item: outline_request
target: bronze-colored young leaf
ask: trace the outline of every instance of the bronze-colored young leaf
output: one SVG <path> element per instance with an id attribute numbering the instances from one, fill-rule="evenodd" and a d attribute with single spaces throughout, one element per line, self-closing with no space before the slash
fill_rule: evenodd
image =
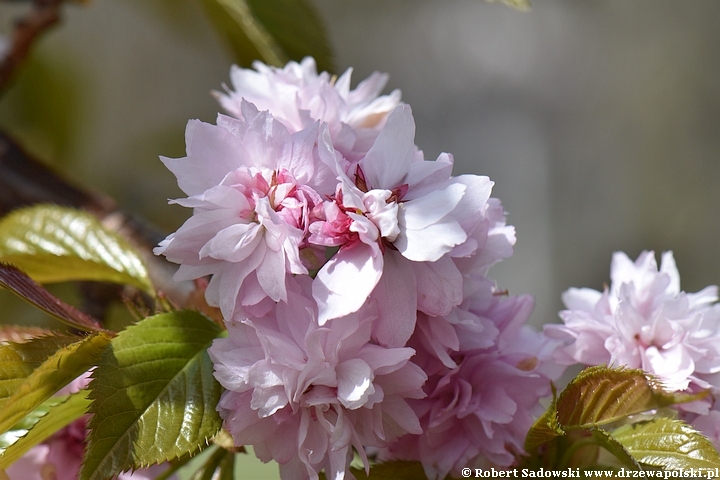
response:
<path id="1" fill-rule="evenodd" d="M 589 428 L 610 423 L 631 415 L 698 398 L 687 395 L 664 393 L 659 383 L 640 370 L 636 370 L 598 366 L 585 369 L 567 386 L 559 396 L 557 401 L 558 421 L 563 429 Z"/>
<path id="2" fill-rule="evenodd" d="M 220 34 L 228 40 L 235 54 L 236 60 L 240 65 L 247 67 L 255 60 L 261 60 L 268 65 L 283 66 L 289 59 L 298 61 L 307 56 L 313 56 L 320 70 L 334 71 L 333 62 L 326 33 L 320 19 L 310 4 L 303 0 L 201 0 L 213 24 Z"/>
<path id="3" fill-rule="evenodd" d="M 43 311 L 72 327 L 86 332 L 104 330 L 98 321 L 90 316 L 54 296 L 24 273 L 15 267 L 7 264 L 0 263 L 0 286 L 6 288 Z"/>
<path id="4" fill-rule="evenodd" d="M 82 391 L 74 394 L 58 397 L 52 397 L 35 409 L 9 430 L 0 436 L 0 470 L 5 469 L 25 454 L 28 450 L 52 436 L 56 432 L 83 416 L 86 412 L 90 402 L 86 397 L 87 391 Z"/>
<path id="5" fill-rule="evenodd" d="M 130 469 L 141 468 L 196 452 L 205 447 L 221 426 L 221 421 L 215 409 L 222 389 L 213 376 L 213 366 L 206 350 L 221 333 L 220 327 L 200 314 L 192 311 L 179 311 L 149 317 L 123 331 L 114 339 L 93 373 L 90 396 L 93 401 L 89 410 L 94 414 L 89 424 L 88 447 L 80 476 L 81 480 L 101 480 Z"/>
<path id="6" fill-rule="evenodd" d="M 7 352 L 7 357 L 11 359 L 8 363 L 0 362 L 4 390 L 10 385 L 15 386 L 14 390 L 3 402 L 0 411 L 0 432 L 5 432 L 66 385 L 95 365 L 102 352 L 107 346 L 111 338 L 107 333 L 98 332 L 63 346 L 47 357 L 47 344 L 54 341 L 45 339 L 46 349 L 40 352 L 33 352 L 27 366 L 15 370 L 13 365 L 18 363 L 18 351 L 27 352 L 30 345 L 38 345 L 41 339 L 21 344 L 11 344 L 0 347 L 0 355 Z M 28 373 L 28 369 L 37 365 L 36 360 L 38 355 L 46 355 L 46 359 Z M 56 345 L 63 345 L 67 340 L 58 339 Z"/>
<path id="7" fill-rule="evenodd" d="M 13 211 L 0 221 L 0 261 L 17 266 L 39 283 L 47 283 L 80 280 L 105 281 L 132 285 L 152 294 L 154 290 L 145 267 L 138 253 L 121 237 L 103 227 L 95 217 L 83 211 L 52 205 L 38 205 Z"/>
<path id="8" fill-rule="evenodd" d="M 652 420 L 621 426 L 610 433 L 639 464 L 669 470 L 712 469 L 720 468 L 720 455 L 708 439 L 688 425 L 680 420 L 662 417 L 657 417 Z"/>

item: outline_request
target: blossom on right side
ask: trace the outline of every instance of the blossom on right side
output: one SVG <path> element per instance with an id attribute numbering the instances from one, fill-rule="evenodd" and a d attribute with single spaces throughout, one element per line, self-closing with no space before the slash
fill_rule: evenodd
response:
<path id="1" fill-rule="evenodd" d="M 673 391 L 719 388 L 720 384 L 711 380 L 720 370 L 720 307 L 717 286 L 710 286 L 696 293 L 681 292 L 679 275 L 672 252 L 664 252 L 659 270 L 653 252 L 644 251 L 634 263 L 625 253 L 618 252 L 613 255 L 611 270 L 611 285 L 602 292 L 586 288 L 568 290 L 562 296 L 567 309 L 559 313 L 564 325 L 545 325 L 545 335 L 566 343 L 555 352 L 555 360 L 562 364 L 608 365 L 642 369 L 658 377 L 667 389 Z"/>
<path id="2" fill-rule="evenodd" d="M 511 467 L 523 453 L 526 433 L 535 419 L 542 414 L 543 408 L 539 400 L 550 395 L 552 381 L 557 380 L 564 370 L 551 360 L 554 343 L 526 324 L 535 303 L 530 295 L 506 297 L 488 278 L 478 277 L 473 284 L 474 288 L 460 307 L 453 309 L 452 319 L 419 315 L 417 328 L 408 344 L 419 352 L 413 359 L 429 376 L 424 388 L 427 397 L 409 402 L 420 420 L 423 431 L 421 435 L 405 435 L 380 452 L 380 460 L 404 460 L 421 462 L 427 477 L 432 480 L 442 479 L 451 474 L 460 477 L 463 468 Z"/>

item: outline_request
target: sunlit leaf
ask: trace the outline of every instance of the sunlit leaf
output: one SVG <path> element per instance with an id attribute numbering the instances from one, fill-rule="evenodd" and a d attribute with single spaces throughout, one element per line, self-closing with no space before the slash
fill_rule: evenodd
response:
<path id="1" fill-rule="evenodd" d="M 46 401 L 6 432 L 0 435 L 0 470 L 6 468 L 18 459 L 31 448 L 49 438 L 56 432 L 83 416 L 86 412 L 90 402 L 86 397 L 87 391 L 82 391 L 75 394 L 58 397 L 52 397 Z"/>
<path id="2" fill-rule="evenodd" d="M 215 27 L 230 42 L 239 64 L 249 66 L 253 60 L 259 59 L 270 65 L 283 66 L 289 59 L 298 61 L 307 56 L 313 56 L 320 70 L 334 71 L 328 39 L 321 21 L 311 5 L 305 0 L 202 0 Z"/>
<path id="3" fill-rule="evenodd" d="M 0 375 L 3 394 L 10 393 L 9 397 L 3 398 L 0 411 L 0 432 L 5 432 L 40 405 L 52 395 L 94 366 L 100 355 L 110 341 L 110 336 L 102 331 L 69 343 L 64 337 L 37 339 L 21 344 L 10 344 L 0 347 Z M 48 356 L 55 346 L 60 348 Z M 45 360 L 38 365 L 38 360 L 44 356 Z"/>
<path id="4" fill-rule="evenodd" d="M 78 340 L 79 337 L 59 336 L 34 339 L 29 342 L 20 344 L 10 344 L 0 347 L 0 404 L 0 432 L 6 430 L 52 395 L 92 367 L 103 349 L 110 342 L 110 337 L 104 333 L 98 333 Z"/>
<path id="5" fill-rule="evenodd" d="M 0 263 L 0 286 L 4 287 L 52 316 L 74 328 L 85 331 L 95 331 L 103 329 L 97 320 L 54 296 L 24 273 L 13 266 Z"/>
<path id="6" fill-rule="evenodd" d="M 517 10 L 524 11 L 529 11 L 532 6 L 529 0 L 486 0 L 491 3 L 497 2 L 502 3 L 508 6 Z"/>
<path id="7" fill-rule="evenodd" d="M 563 429 L 588 428 L 613 422 L 631 415 L 698 398 L 694 396 L 665 393 L 659 383 L 640 370 L 621 369 L 599 366 L 585 369 L 567 386 L 559 396 L 557 401 L 558 421 Z"/>
<path id="8" fill-rule="evenodd" d="M 54 335 L 37 338 L 23 343 L 8 343 L 0 346 L 0 413 L 9 399 L 32 372 L 51 356 L 61 349 L 79 340 L 79 337 L 67 335 Z"/>
<path id="9" fill-rule="evenodd" d="M 720 468 L 720 455 L 709 440 L 685 423 L 675 419 L 658 417 L 651 420 L 622 426 L 609 433 L 641 464 L 667 470 L 713 469 Z"/>
<path id="10" fill-rule="evenodd" d="M 213 366 L 206 350 L 221 333 L 217 325 L 197 312 L 183 311 L 161 314 L 148 318 L 124 330 L 114 339 L 93 373 L 90 396 L 93 401 L 90 410 L 94 414 L 89 425 L 88 447 L 80 478 L 84 480 L 103 479 L 132 468 L 141 468 L 201 450 L 220 429 L 221 421 L 215 409 L 221 393 L 220 386 L 213 376 Z"/>
<path id="11" fill-rule="evenodd" d="M 133 285 L 152 294 L 153 290 L 146 269 L 140 257 L 124 239 L 103 227 L 97 219 L 88 213 L 73 209 L 52 205 L 39 205 L 13 211 L 0 221 L 0 261 L 12 264 L 24 271 L 37 282 L 42 283 L 81 280 L 105 281 Z"/>

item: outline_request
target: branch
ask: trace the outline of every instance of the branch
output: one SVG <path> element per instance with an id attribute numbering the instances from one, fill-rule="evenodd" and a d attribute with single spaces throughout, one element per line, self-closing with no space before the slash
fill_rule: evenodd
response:
<path id="1" fill-rule="evenodd" d="M 7 135 L 0 131 L 0 217 L 14 209 L 39 203 L 51 203 L 85 210 L 97 217 L 105 227 L 117 232 L 133 244 L 141 254 L 147 266 L 153 283 L 176 305 L 185 305 L 194 287 L 190 282 L 178 283 L 172 280 L 176 266 L 153 254 L 152 249 L 165 235 L 143 220 L 120 211 L 114 201 L 105 196 L 84 190 L 71 184 L 27 153 Z"/>
<path id="2" fill-rule="evenodd" d="M 30 12 L 25 16 L 16 21 L 11 37 L 9 49 L 4 56 L 0 58 L 0 94 L 6 89 L 15 73 L 20 66 L 26 59 L 36 39 L 48 29 L 60 20 L 60 8 L 63 0 L 33 0 Z"/>

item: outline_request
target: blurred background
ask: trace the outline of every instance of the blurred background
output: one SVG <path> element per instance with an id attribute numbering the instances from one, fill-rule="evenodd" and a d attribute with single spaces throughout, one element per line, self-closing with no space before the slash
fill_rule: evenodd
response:
<path id="1" fill-rule="evenodd" d="M 531 293 L 536 297 L 535 325 L 557 320 L 561 293 L 571 286 L 601 288 L 608 281 L 611 253 L 621 249 L 634 258 L 644 249 L 674 250 L 685 291 L 695 291 L 720 281 L 720 5 L 715 1 L 538 0 L 528 13 L 478 0 L 311 0 L 328 31 L 338 74 L 352 65 L 355 84 L 376 69 L 391 74 L 387 91 L 400 88 L 418 123 L 416 142 L 430 160 L 445 150 L 456 156 L 455 173 L 485 174 L 495 181 L 494 195 L 503 201 L 518 237 L 515 256 L 492 269 L 492 276 L 512 294 Z M 0 127 L 17 138 L 24 147 L 77 183 L 109 194 L 127 211 L 138 212 L 167 232 L 175 230 L 190 212 L 166 203 L 181 194 L 172 175 L 159 163 L 158 156 L 183 157 L 185 124 L 191 117 L 213 122 L 219 109 L 210 92 L 228 81 L 233 52 L 211 26 L 197 0 L 97 0 L 64 6 L 62 23 L 42 38 L 10 90 L 0 100 Z M 7 35 L 14 19 L 27 9 L 24 2 L 0 2 L 0 35 Z"/>

